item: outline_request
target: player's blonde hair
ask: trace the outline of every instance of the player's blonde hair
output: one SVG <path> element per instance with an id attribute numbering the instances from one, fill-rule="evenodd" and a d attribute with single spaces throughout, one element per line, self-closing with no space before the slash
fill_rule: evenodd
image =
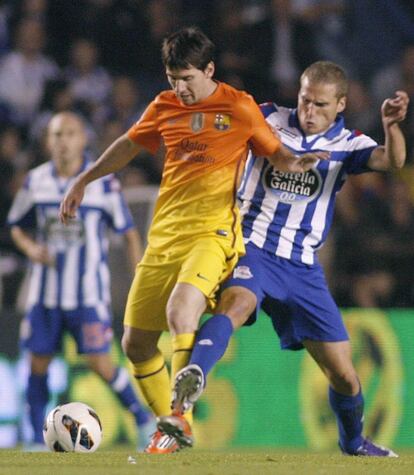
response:
<path id="1" fill-rule="evenodd" d="M 338 64 L 328 61 L 317 61 L 305 69 L 300 78 L 301 84 L 305 76 L 311 83 L 320 83 L 335 84 L 337 89 L 336 97 L 339 99 L 346 96 L 348 92 L 348 80 L 345 72 Z"/>

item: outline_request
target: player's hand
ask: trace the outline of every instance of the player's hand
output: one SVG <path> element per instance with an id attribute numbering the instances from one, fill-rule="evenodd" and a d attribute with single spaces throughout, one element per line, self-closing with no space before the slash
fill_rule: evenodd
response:
<path id="1" fill-rule="evenodd" d="M 45 265 L 50 266 L 54 265 L 54 259 L 49 253 L 46 246 L 36 243 L 32 243 L 26 250 L 26 254 L 29 259 L 33 262 L 39 263 Z"/>
<path id="2" fill-rule="evenodd" d="M 325 151 L 318 151 L 308 152 L 301 155 L 295 155 L 293 152 L 281 143 L 279 150 L 274 154 L 267 157 L 271 164 L 280 171 L 291 173 L 303 173 L 309 170 L 316 165 L 319 160 L 328 160 L 330 157 L 330 153 Z"/>
<path id="3" fill-rule="evenodd" d="M 70 187 L 62 201 L 60 206 L 59 217 L 62 223 L 66 225 L 72 219 L 76 218 L 76 213 L 80 205 L 84 195 L 85 190 L 85 186 L 82 181 L 75 181 L 75 183 Z"/>
<path id="4" fill-rule="evenodd" d="M 329 160 L 330 157 L 330 153 L 325 151 L 318 151 L 314 152 L 311 152 L 300 155 L 295 156 L 290 165 L 291 172 L 296 173 L 305 173 L 316 165 L 319 160 Z"/>
<path id="5" fill-rule="evenodd" d="M 396 123 L 403 121 L 406 117 L 409 100 L 408 94 L 404 91 L 398 90 L 393 98 L 389 98 L 384 101 L 381 107 L 381 114 L 382 120 L 384 127 L 388 127 Z"/>

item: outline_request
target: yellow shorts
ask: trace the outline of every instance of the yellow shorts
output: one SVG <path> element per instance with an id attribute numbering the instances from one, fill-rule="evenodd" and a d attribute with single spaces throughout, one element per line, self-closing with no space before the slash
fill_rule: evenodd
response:
<path id="1" fill-rule="evenodd" d="M 124 324 L 133 327 L 145 330 L 168 330 L 165 310 L 168 299 L 176 283 L 189 283 L 199 289 L 206 297 L 208 308 L 213 309 L 216 304 L 216 295 L 220 284 L 232 271 L 239 257 L 237 251 L 219 238 L 210 237 L 197 239 L 190 248 L 178 247 L 167 255 L 154 254 L 148 249 L 137 267 L 134 279 L 129 292 L 125 313 Z"/>

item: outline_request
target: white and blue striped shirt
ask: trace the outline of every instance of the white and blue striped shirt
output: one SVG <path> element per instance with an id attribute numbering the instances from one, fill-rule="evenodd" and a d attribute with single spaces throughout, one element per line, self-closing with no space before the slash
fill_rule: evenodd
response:
<path id="1" fill-rule="evenodd" d="M 366 135 L 345 128 L 343 119 L 340 115 L 325 133 L 305 136 L 300 127 L 295 109 L 279 107 L 272 103 L 261 104 L 261 109 L 268 123 L 277 130 L 283 143 L 297 155 L 311 151 L 322 150 L 330 152 L 330 159 L 326 161 L 319 161 L 314 168 L 303 174 L 284 173 L 277 170 L 264 157 L 256 157 L 250 154 L 239 193 L 245 243 L 250 242 L 278 256 L 311 265 L 315 263 L 315 252 L 323 245 L 332 223 L 336 194 L 341 188 L 348 174 L 357 174 L 370 171 L 367 165 L 371 152 L 378 144 Z"/>
<path id="2" fill-rule="evenodd" d="M 58 216 L 60 202 L 73 179 L 64 179 L 58 176 L 53 162 L 47 162 L 30 171 L 23 186 L 16 195 L 8 216 L 8 224 L 30 229 L 36 229 L 38 242 L 46 244 L 49 253 L 54 259 L 54 265 L 49 267 L 35 262 L 32 268 L 28 301 L 29 308 L 38 303 L 50 308 L 58 307 L 68 311 L 81 306 L 90 307 L 110 303 L 110 278 L 107 260 L 108 248 L 108 229 L 112 229 L 116 232 L 123 233 L 133 227 L 132 217 L 121 192 L 118 180 L 112 175 L 95 181 L 87 186 L 84 198 L 75 218 L 66 226 L 61 223 Z M 82 170 L 92 163 L 85 159 Z"/>

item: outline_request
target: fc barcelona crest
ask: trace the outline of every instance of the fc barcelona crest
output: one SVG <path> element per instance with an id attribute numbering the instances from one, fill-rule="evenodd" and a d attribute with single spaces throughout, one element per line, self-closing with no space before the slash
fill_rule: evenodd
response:
<path id="1" fill-rule="evenodd" d="M 190 121 L 191 128 L 193 132 L 197 132 L 201 130 L 204 126 L 204 114 L 202 113 L 193 113 L 191 116 L 191 123 Z"/>
<path id="2" fill-rule="evenodd" d="M 219 113 L 215 115 L 214 127 L 219 130 L 224 131 L 229 129 L 231 124 L 231 119 L 229 115 Z"/>

